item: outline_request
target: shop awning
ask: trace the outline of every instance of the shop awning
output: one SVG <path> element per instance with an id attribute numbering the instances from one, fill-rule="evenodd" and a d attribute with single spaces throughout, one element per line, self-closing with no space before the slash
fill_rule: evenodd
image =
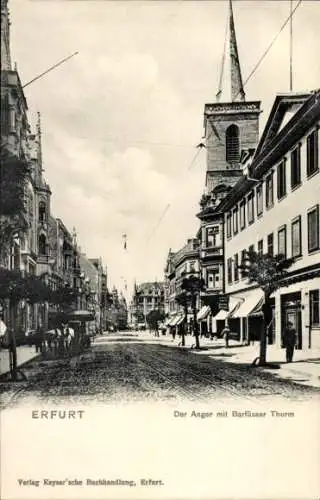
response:
<path id="1" fill-rule="evenodd" d="M 259 310 L 259 307 L 262 306 L 264 299 L 264 295 L 262 290 L 255 290 L 248 294 L 247 296 L 237 309 L 232 315 L 231 317 L 233 318 L 237 318 L 246 317 L 255 310 Z"/>
<path id="2" fill-rule="evenodd" d="M 184 320 L 184 316 L 182 315 L 180 316 L 179 316 L 175 324 L 175 326 L 177 326 L 181 324 Z"/>
<path id="3" fill-rule="evenodd" d="M 264 299 L 263 298 L 249 314 L 250 317 L 258 317 L 263 316 L 263 314 L 262 307 L 264 303 Z"/>
<path id="4" fill-rule="evenodd" d="M 166 323 L 166 326 L 172 326 L 173 321 L 175 321 L 177 317 L 177 315 L 175 315 L 170 318 L 169 319 Z"/>
<path id="5" fill-rule="evenodd" d="M 235 311 L 239 306 L 241 304 L 241 300 L 231 297 L 230 296 L 229 303 L 229 309 L 228 311 L 224 310 L 220 310 L 213 318 L 215 320 L 224 320 L 231 315 L 231 313 Z"/>
<path id="6" fill-rule="evenodd" d="M 210 306 L 203 306 L 200 310 L 197 315 L 197 320 L 200 321 L 206 319 L 210 312 Z"/>
<path id="7" fill-rule="evenodd" d="M 230 312 L 225 310 L 221 310 L 212 318 L 215 320 L 225 320 L 227 317 L 229 313 Z"/>
<path id="8" fill-rule="evenodd" d="M 179 315 L 176 315 L 174 319 L 171 323 L 170 326 L 176 326 L 180 324 L 183 320 L 183 316 L 178 314 Z"/>

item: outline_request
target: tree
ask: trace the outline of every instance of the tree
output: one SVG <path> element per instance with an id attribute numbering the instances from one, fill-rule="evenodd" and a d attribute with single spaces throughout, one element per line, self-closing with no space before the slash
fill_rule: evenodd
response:
<path id="1" fill-rule="evenodd" d="M 152 310 L 147 314 L 146 319 L 150 329 L 155 330 L 157 330 L 158 326 L 159 325 L 157 324 L 165 319 L 165 315 L 162 311 L 155 309 L 156 310 Z"/>
<path id="2" fill-rule="evenodd" d="M 281 254 L 274 256 L 267 254 L 260 254 L 254 251 L 248 251 L 245 260 L 239 267 L 243 276 L 248 278 L 248 284 L 255 283 L 261 288 L 264 293 L 264 303 L 263 307 L 264 327 L 261 334 L 260 345 L 259 366 L 265 366 L 266 362 L 267 340 L 268 332 L 272 319 L 272 312 L 270 302 L 270 295 L 277 290 L 280 286 L 284 286 L 284 278 L 288 275 L 288 270 L 295 261 L 294 257 L 289 259 Z"/>
<path id="3" fill-rule="evenodd" d="M 196 342 L 196 349 L 200 349 L 199 336 L 199 326 L 197 320 L 197 315 L 196 304 L 197 296 L 199 295 L 200 291 L 204 290 L 205 286 L 204 280 L 194 275 L 189 276 L 182 279 L 181 289 L 186 292 L 186 296 L 190 298 L 191 305 L 193 313 L 193 324 L 194 334 Z"/>
<path id="4" fill-rule="evenodd" d="M 187 325 L 188 311 L 189 301 L 190 303 L 186 290 L 176 297 L 176 302 L 183 307 L 184 315 L 183 325 L 182 329 L 181 338 L 181 345 L 185 347 L 185 336 L 187 332 Z"/>
<path id="5" fill-rule="evenodd" d="M 67 312 L 67 310 L 76 300 L 78 295 L 76 290 L 68 285 L 60 285 L 54 290 L 50 290 L 48 300 L 50 303 L 58 306 L 60 311 Z"/>
<path id="6" fill-rule="evenodd" d="M 41 277 L 32 275 L 24 274 L 19 270 L 9 270 L 0 266 L 0 301 L 4 306 L 9 304 L 9 323 L 8 327 L 9 333 L 10 372 L 11 380 L 17 380 L 17 361 L 16 338 L 15 331 L 16 327 L 17 307 L 20 301 L 24 300 L 32 304 L 38 303 L 48 300 L 50 296 L 50 290 Z"/>

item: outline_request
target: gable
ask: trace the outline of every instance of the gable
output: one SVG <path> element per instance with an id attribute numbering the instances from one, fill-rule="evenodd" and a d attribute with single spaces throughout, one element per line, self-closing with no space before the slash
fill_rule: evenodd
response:
<path id="1" fill-rule="evenodd" d="M 287 124 L 311 95 L 310 91 L 309 93 L 299 94 L 282 94 L 277 96 L 272 108 L 264 130 L 255 153 L 256 155 L 265 149 L 268 145 Z"/>

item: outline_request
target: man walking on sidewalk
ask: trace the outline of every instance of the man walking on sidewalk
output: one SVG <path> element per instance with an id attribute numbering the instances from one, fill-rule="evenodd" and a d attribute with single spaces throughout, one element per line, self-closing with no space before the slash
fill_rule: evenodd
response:
<path id="1" fill-rule="evenodd" d="M 286 349 L 286 360 L 288 363 L 292 362 L 293 358 L 294 350 L 296 343 L 296 331 L 293 327 L 293 323 L 289 321 L 286 328 L 284 332 L 283 341 L 284 339 L 284 345 Z"/>
<path id="2" fill-rule="evenodd" d="M 225 340 L 225 347 L 227 348 L 229 347 L 229 343 L 230 331 L 228 324 L 227 324 L 221 333 L 222 338 L 226 339 Z"/>

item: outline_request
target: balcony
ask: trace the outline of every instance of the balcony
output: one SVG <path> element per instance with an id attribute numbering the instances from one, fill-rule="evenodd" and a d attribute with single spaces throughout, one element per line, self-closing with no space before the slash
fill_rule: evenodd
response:
<path id="1" fill-rule="evenodd" d="M 223 289 L 222 284 L 221 285 L 211 288 L 206 287 L 206 289 L 200 292 L 200 297 L 207 297 L 216 295 L 221 294 Z"/>
<path id="2" fill-rule="evenodd" d="M 223 257 L 223 247 L 221 246 L 202 246 L 201 248 L 200 255 L 201 259 L 204 259 L 214 257 Z"/>
<path id="3" fill-rule="evenodd" d="M 176 266 L 184 260 L 188 258 L 193 259 L 197 259 L 199 255 L 199 249 L 200 247 L 199 240 L 195 239 L 190 239 L 185 246 L 181 248 L 178 252 L 175 253 L 174 258 L 174 266 Z"/>

